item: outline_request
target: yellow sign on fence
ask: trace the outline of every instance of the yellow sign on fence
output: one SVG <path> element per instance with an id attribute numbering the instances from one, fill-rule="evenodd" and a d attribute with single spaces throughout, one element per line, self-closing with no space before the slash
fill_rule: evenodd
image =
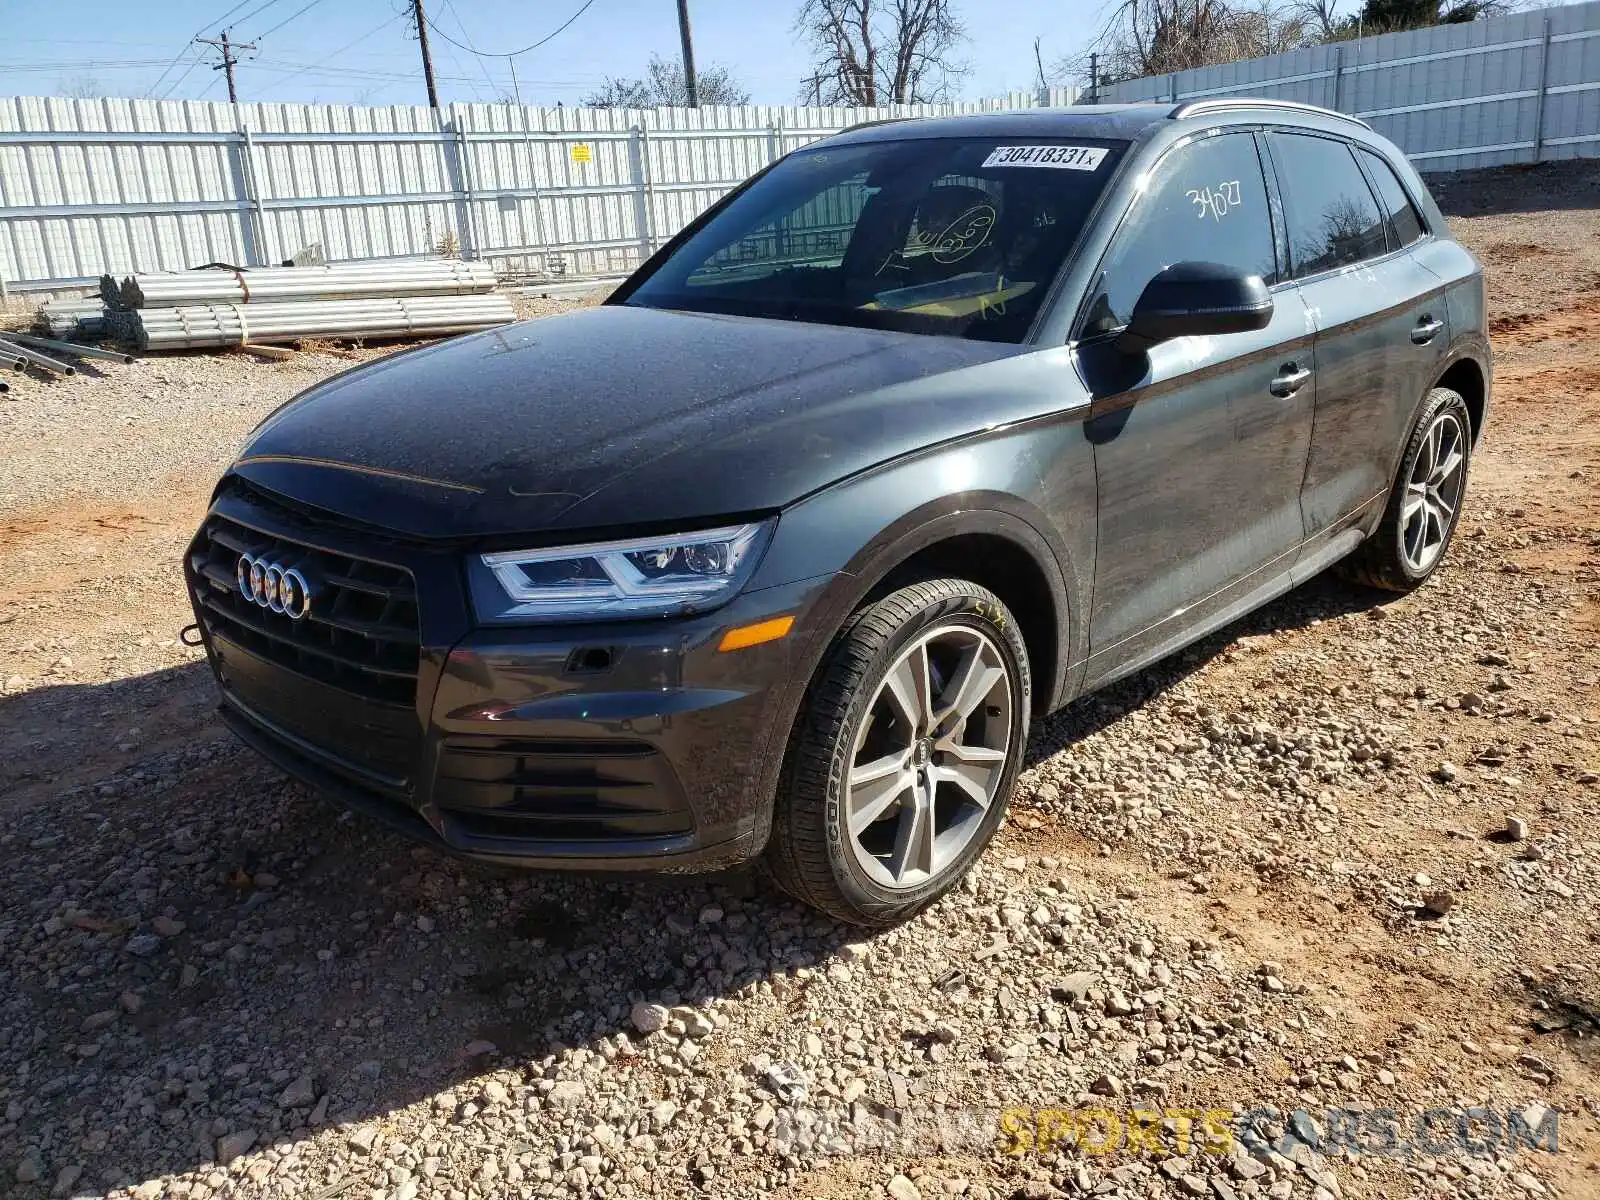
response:
<path id="1" fill-rule="evenodd" d="M 593 146 L 588 143 L 574 143 L 570 148 L 570 158 L 575 163 L 588 163 L 593 161 Z"/>

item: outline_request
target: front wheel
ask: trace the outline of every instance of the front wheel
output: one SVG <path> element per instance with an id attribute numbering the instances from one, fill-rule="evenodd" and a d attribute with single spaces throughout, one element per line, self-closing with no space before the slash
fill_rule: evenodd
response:
<path id="1" fill-rule="evenodd" d="M 798 899 L 845 922 L 879 928 L 904 920 L 955 887 L 988 843 L 1001 821 L 1021 762 L 1029 721 L 1030 676 L 1026 648 L 1010 612 L 994 594 L 969 580 L 943 579 L 907 586 L 858 611 L 836 638 L 810 687 L 789 743 L 767 862 L 779 885 Z"/>
<path id="2" fill-rule="evenodd" d="M 1410 591 L 1424 582 L 1440 564 L 1453 536 L 1466 490 L 1472 443 L 1470 414 L 1462 397 L 1452 389 L 1432 389 L 1407 443 L 1382 522 L 1375 531 L 1339 568 L 1341 575 L 1360 583 L 1390 591 Z"/>

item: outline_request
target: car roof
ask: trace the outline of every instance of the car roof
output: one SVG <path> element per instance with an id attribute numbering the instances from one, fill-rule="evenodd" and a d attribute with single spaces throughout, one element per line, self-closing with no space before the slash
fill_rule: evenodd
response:
<path id="1" fill-rule="evenodd" d="M 1365 122 L 1333 111 L 1306 104 L 1252 97 L 1218 97 L 1195 101 L 1092 105 L 1003 110 L 949 117 L 888 119 L 850 127 L 824 141 L 833 145 L 915 138 L 1044 136 L 1133 140 L 1158 123 L 1173 121 L 1176 128 L 1186 124 L 1266 121 L 1325 129 L 1341 127 L 1348 133 L 1352 125 L 1367 129 Z"/>

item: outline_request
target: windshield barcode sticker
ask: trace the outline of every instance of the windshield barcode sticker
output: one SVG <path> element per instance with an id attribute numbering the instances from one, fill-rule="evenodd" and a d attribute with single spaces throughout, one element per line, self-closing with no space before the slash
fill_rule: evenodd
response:
<path id="1" fill-rule="evenodd" d="M 1100 147 L 1049 145 L 1001 146 L 995 148 L 983 163 L 981 167 L 1033 167 L 1092 171 L 1097 169 L 1107 154 L 1107 149 Z"/>

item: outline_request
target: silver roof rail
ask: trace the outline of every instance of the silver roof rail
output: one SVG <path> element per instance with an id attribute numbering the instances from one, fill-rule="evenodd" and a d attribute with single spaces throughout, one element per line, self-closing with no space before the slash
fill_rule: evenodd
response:
<path id="1" fill-rule="evenodd" d="M 840 133 L 847 133 L 891 124 L 902 123 L 922 119 L 917 117 L 906 116 L 881 118 L 860 122 L 844 127 L 836 132 Z"/>
<path id="2" fill-rule="evenodd" d="M 1308 113 L 1343 120 L 1370 130 L 1370 125 L 1359 118 L 1330 109 L 1305 103 L 1276 99 L 1240 97 L 1218 97 L 1214 98 L 1185 101 L 1177 104 L 1169 114 L 1169 119 L 1176 120 L 1213 112 L 1242 109 L 1276 109 Z"/>

